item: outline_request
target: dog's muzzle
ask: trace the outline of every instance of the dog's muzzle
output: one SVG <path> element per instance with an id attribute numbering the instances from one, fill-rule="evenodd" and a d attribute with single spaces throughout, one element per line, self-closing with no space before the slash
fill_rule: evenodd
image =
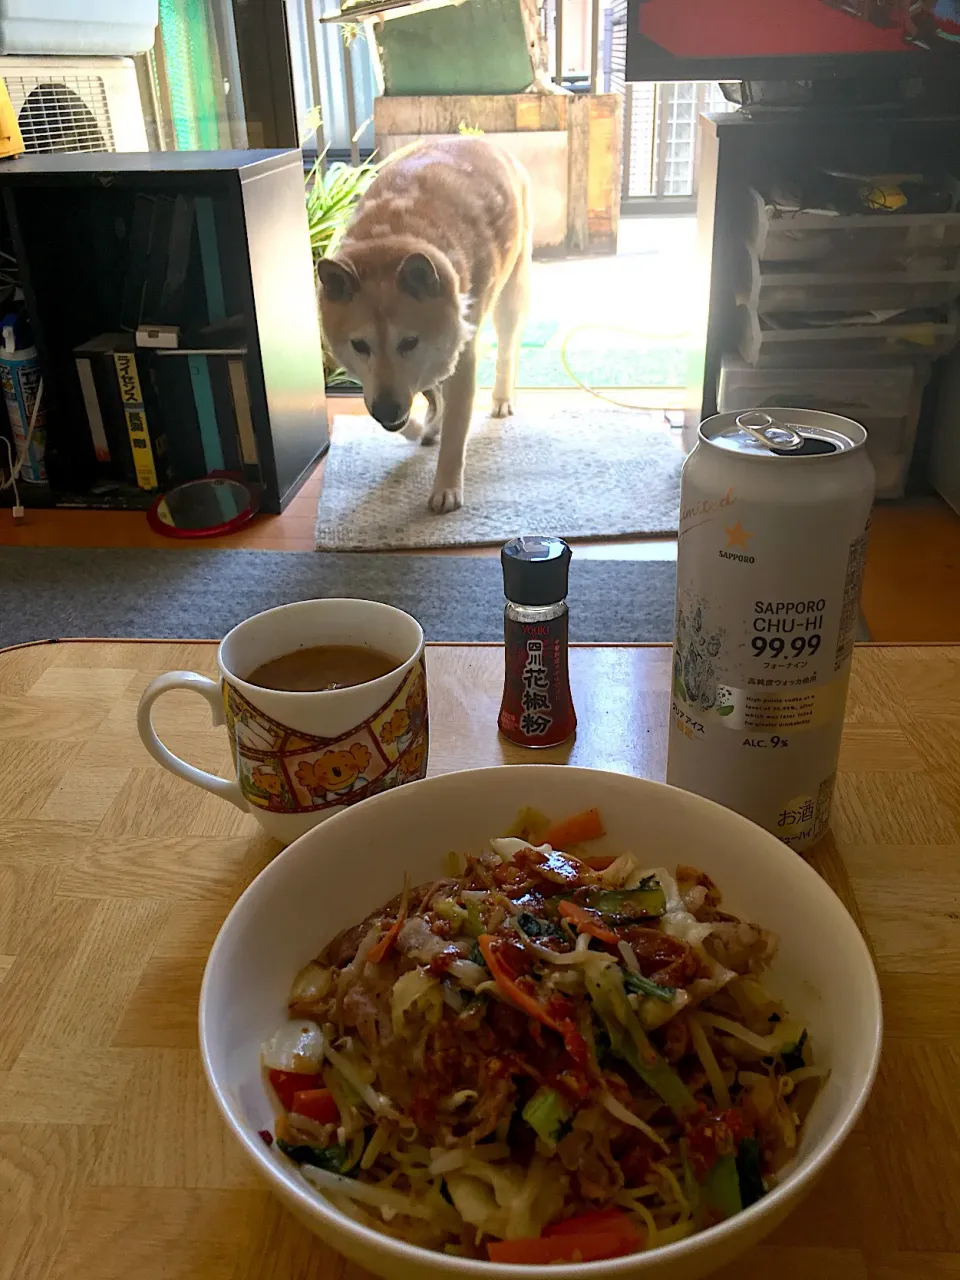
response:
<path id="1" fill-rule="evenodd" d="M 390 424 L 382 422 L 380 424 L 387 432 L 394 433 L 400 431 L 405 428 L 409 421 L 409 414 L 396 422 Z"/>
<path id="2" fill-rule="evenodd" d="M 401 430 L 407 424 L 410 414 L 403 412 L 401 404 L 389 395 L 380 395 L 375 399 L 370 407 L 370 411 L 375 420 L 381 424 L 387 431 L 394 432 Z"/>

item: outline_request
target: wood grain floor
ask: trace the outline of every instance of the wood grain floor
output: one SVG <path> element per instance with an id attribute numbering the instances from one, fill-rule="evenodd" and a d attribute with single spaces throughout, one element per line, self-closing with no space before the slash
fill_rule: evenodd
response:
<path id="1" fill-rule="evenodd" d="M 936 497 L 882 504 L 875 509 L 861 606 L 872 638 L 880 643 L 960 642 L 960 517 Z M 23 524 L 14 524 L 8 512 L 0 510 L 0 546 L 141 547 L 177 548 L 188 544 L 154 534 L 140 512 L 29 511 Z M 227 537 L 201 540 L 188 545 L 208 549 L 217 548 L 312 551 L 315 520 L 324 475 L 322 461 L 281 516 L 258 516 L 246 529 Z M 675 540 L 622 538 L 575 543 L 578 555 L 594 558 L 666 559 L 675 557 Z M 592 403 L 589 396 L 574 392 L 525 392 L 547 407 L 583 408 Z M 332 415 L 363 413 L 362 401 L 340 397 L 331 404 Z M 497 548 L 442 548 L 421 553 L 497 555 Z"/>
<path id="2" fill-rule="evenodd" d="M 960 640 L 960 517 L 938 497 L 879 505 L 874 512 L 862 598 L 862 608 L 873 640 L 892 643 L 953 642 Z"/>

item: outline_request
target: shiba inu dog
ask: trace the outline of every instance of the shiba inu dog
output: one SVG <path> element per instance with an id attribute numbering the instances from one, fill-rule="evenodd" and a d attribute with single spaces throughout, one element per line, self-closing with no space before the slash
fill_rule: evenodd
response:
<path id="1" fill-rule="evenodd" d="M 479 136 L 422 141 L 390 157 L 360 202 L 335 256 L 319 261 L 320 302 L 325 340 L 334 357 L 361 382 L 367 410 L 387 431 L 401 431 L 427 445 L 440 441 L 435 483 L 428 504 L 437 513 L 455 511 L 463 504 L 464 461 L 475 390 L 477 329 L 491 310 L 498 343 L 492 415 L 499 418 L 512 414 L 519 346 L 528 305 L 531 229 L 529 184 L 525 171 L 507 153 Z M 428 408 L 423 426 L 410 419 L 415 394 L 424 393 Z"/>

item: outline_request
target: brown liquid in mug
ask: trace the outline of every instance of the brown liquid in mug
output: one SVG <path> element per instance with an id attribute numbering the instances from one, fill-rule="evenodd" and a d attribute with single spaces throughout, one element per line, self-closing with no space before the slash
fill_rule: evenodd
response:
<path id="1" fill-rule="evenodd" d="M 395 657 L 382 651 L 364 646 L 342 645 L 321 645 L 298 649 L 262 664 L 245 678 L 251 684 L 279 691 L 309 692 L 331 690 L 355 686 L 384 676 L 402 665 Z"/>

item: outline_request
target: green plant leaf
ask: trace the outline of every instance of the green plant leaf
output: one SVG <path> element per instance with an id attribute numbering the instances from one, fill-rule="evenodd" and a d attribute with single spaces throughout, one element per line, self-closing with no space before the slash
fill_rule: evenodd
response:
<path id="1" fill-rule="evenodd" d="M 731 715 L 735 709 L 733 704 L 729 704 L 724 706 L 717 708 L 717 715 L 725 717 Z"/>
<path id="2" fill-rule="evenodd" d="M 333 253 L 344 233 L 357 204 L 376 176 L 380 165 L 370 162 L 354 167 L 341 162 L 330 163 L 323 172 L 324 157 L 320 157 L 306 177 L 306 206 L 311 246 L 315 260 Z"/>

